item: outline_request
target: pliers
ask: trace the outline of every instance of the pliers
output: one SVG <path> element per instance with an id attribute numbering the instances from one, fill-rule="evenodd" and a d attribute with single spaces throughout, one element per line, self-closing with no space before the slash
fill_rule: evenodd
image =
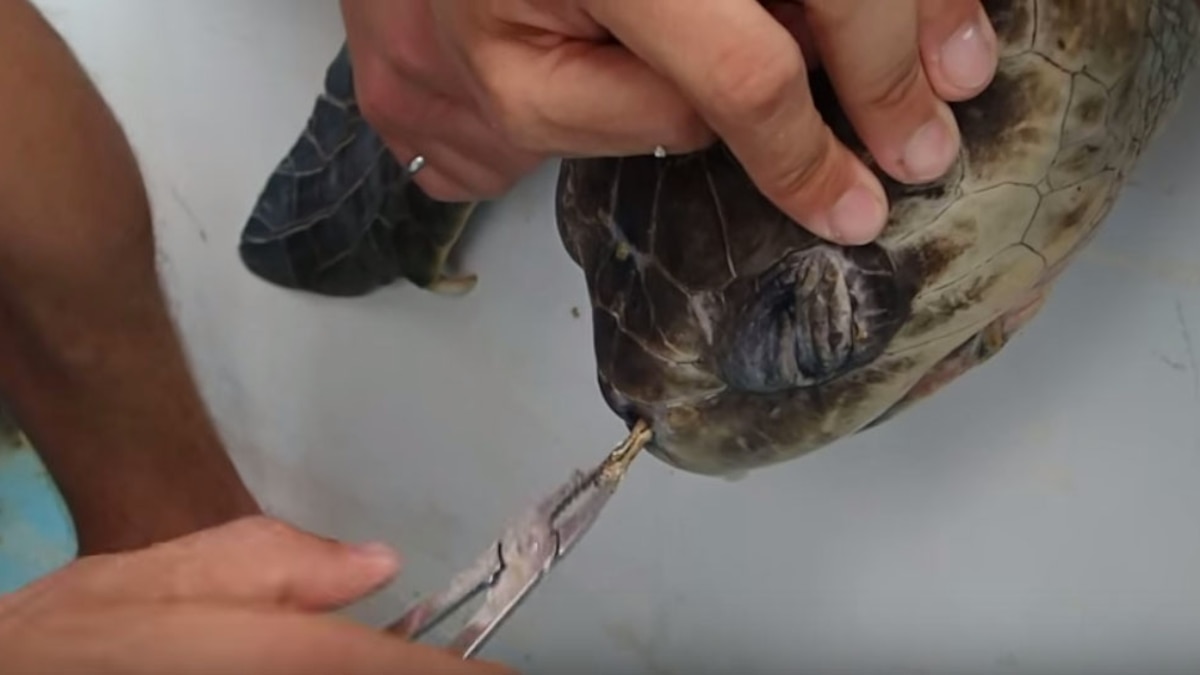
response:
<path id="1" fill-rule="evenodd" d="M 486 594 L 483 605 L 450 642 L 447 649 L 467 660 L 477 653 L 554 565 L 569 553 L 596 520 L 623 478 L 630 464 L 650 438 L 650 432 L 643 422 L 635 425 L 627 439 L 614 449 L 600 464 L 587 471 L 575 471 L 568 480 L 511 523 L 496 542 L 469 567 L 454 577 L 448 587 L 419 601 L 388 627 L 387 631 L 415 641 L 480 594 Z"/>

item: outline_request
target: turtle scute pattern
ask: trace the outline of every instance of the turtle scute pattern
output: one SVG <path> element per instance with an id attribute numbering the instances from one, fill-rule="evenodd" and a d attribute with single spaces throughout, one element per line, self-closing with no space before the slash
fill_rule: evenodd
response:
<path id="1" fill-rule="evenodd" d="M 326 71 L 324 91 L 317 99 L 301 134 L 263 186 L 242 232 L 238 251 L 245 267 L 260 278 L 282 287 L 330 296 L 363 296 L 402 277 L 422 288 L 454 294 L 470 291 L 475 281 L 473 275 L 448 275 L 448 258 L 476 204 L 438 202 L 426 196 L 363 117 L 354 93 L 353 66 L 344 45 Z"/>
<path id="2" fill-rule="evenodd" d="M 900 185 L 878 171 L 894 206 L 885 233 L 871 245 L 845 249 L 818 240 L 783 215 L 756 190 L 727 149 L 720 145 L 683 157 L 567 160 L 560 170 L 557 211 L 559 232 L 570 255 L 584 272 L 591 295 L 598 383 L 610 408 L 628 422 L 645 418 L 656 432 L 649 450 L 675 467 L 706 474 L 735 473 L 796 458 L 888 417 L 936 388 L 932 379 L 969 367 L 998 350 L 1031 310 L 1031 299 L 1047 287 L 1108 214 L 1134 164 L 1168 114 L 1193 63 L 1198 18 L 1194 0 L 992 0 L 985 3 L 1001 42 L 1001 62 L 994 82 L 980 97 L 954 106 L 964 145 L 955 167 L 939 181 L 919 186 Z M 835 132 L 871 163 L 838 107 L 827 82 L 817 76 L 813 93 Z"/>

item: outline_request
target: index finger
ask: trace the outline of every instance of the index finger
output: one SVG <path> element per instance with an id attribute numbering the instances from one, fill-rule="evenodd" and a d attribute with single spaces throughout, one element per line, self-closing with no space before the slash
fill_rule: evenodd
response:
<path id="1" fill-rule="evenodd" d="M 586 4 L 593 19 L 611 31 L 626 47 L 674 82 L 737 157 L 759 189 L 783 211 L 815 234 L 847 244 L 866 243 L 880 232 L 887 216 L 887 200 L 880 182 L 833 134 L 813 104 L 803 56 L 795 38 L 756 0 L 595 0 Z"/>

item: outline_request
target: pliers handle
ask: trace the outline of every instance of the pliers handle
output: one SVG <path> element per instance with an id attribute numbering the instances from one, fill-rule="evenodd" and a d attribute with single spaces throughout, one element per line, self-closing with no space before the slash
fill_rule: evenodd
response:
<path id="1" fill-rule="evenodd" d="M 623 478 L 630 464 L 650 439 L 651 434 L 644 422 L 638 422 L 625 441 L 618 446 L 598 465 L 587 471 L 575 471 L 568 480 L 511 523 L 499 538 L 468 568 L 456 575 L 446 589 L 421 599 L 386 629 L 414 641 L 456 612 L 477 595 L 486 594 L 483 605 L 451 641 L 447 648 L 466 659 L 478 652 L 497 629 L 512 613 L 555 564 L 565 556 L 592 526 Z"/>

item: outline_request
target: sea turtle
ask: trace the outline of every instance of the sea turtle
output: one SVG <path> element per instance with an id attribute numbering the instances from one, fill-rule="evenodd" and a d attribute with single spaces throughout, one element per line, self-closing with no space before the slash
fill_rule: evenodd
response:
<path id="1" fill-rule="evenodd" d="M 1052 282 L 1107 215 L 1140 154 L 1166 119 L 1194 62 L 1200 16 L 1194 0 L 991 0 L 984 3 L 998 34 L 1002 58 L 994 81 L 980 97 L 953 106 L 964 143 L 956 166 L 941 180 L 918 186 L 901 185 L 877 171 L 893 203 L 889 223 L 877 242 L 846 248 L 819 240 L 782 214 L 759 193 L 723 144 L 683 156 L 571 159 L 561 162 L 555 215 L 565 248 L 585 277 L 590 295 L 598 382 L 609 408 L 631 425 L 643 419 L 654 429 L 649 451 L 675 467 L 701 474 L 731 474 L 786 461 L 882 422 L 994 354 L 1037 312 Z M 423 284 L 440 275 L 443 256 L 462 226 L 460 219 L 421 220 L 430 209 L 353 107 L 350 65 L 344 51 L 335 63 L 307 133 L 263 194 L 241 249 L 249 267 L 274 282 L 318 292 L 364 292 L 403 273 Z M 828 82 L 816 73 L 813 94 L 837 134 L 871 164 L 838 106 Z M 434 241 L 412 253 L 413 240 Z M 441 213 L 466 214 L 461 204 Z"/>
<path id="2" fill-rule="evenodd" d="M 439 202 L 428 197 L 409 178 L 417 168 L 399 164 L 363 119 L 356 103 L 351 62 L 344 44 L 325 76 L 325 91 L 319 96 L 302 134 L 268 179 L 241 234 L 240 253 L 244 265 L 256 275 L 281 286 L 332 296 L 358 296 L 404 277 L 416 285 L 440 293 L 459 295 L 471 291 L 477 282 L 475 275 L 446 273 L 449 258 L 477 204 Z"/>

